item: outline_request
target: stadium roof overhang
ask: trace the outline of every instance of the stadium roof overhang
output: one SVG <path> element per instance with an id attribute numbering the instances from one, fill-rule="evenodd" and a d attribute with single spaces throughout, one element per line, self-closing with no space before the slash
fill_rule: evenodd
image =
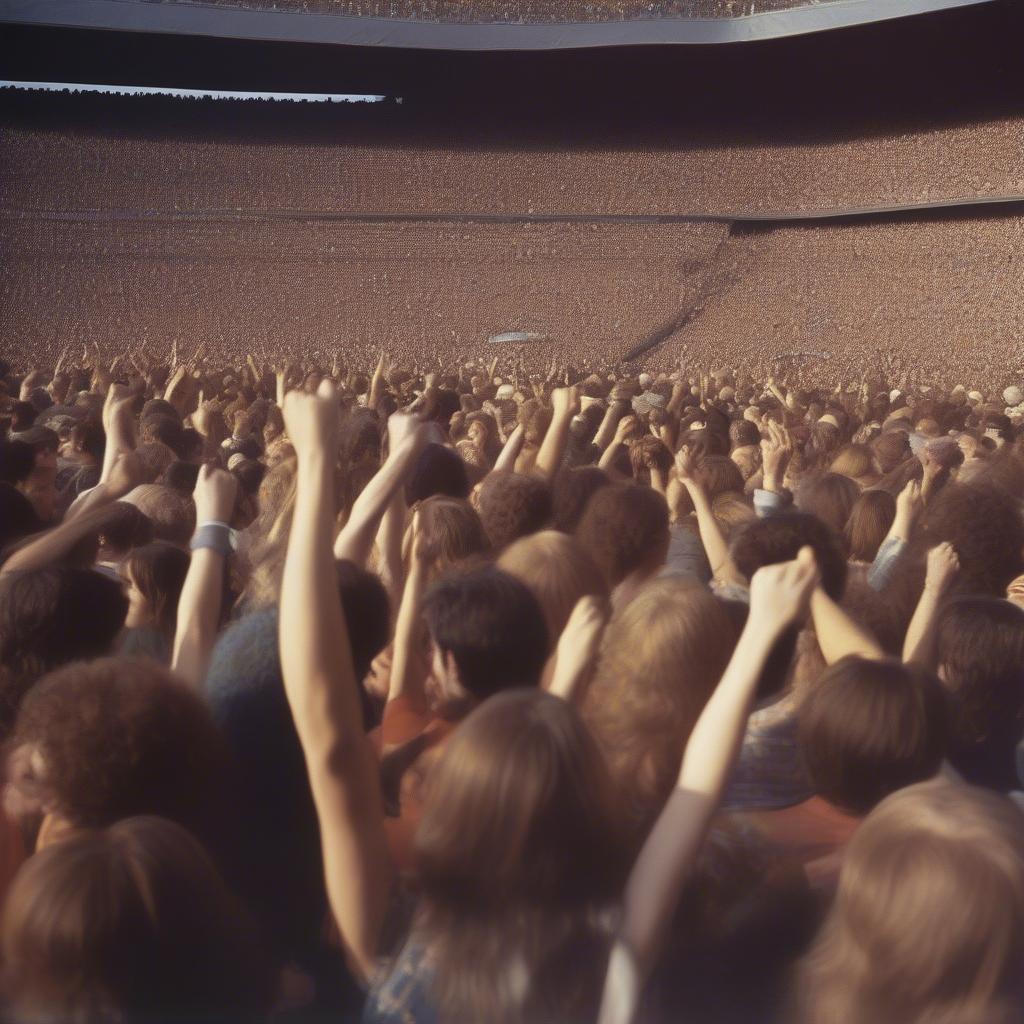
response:
<path id="1" fill-rule="evenodd" d="M 367 9 L 365 14 L 335 13 L 329 3 L 209 0 L 53 0 L 0 0 L 0 22 L 60 28 L 167 34 L 294 43 L 463 51 L 498 50 L 553 50 L 598 47 L 678 44 L 707 45 L 749 42 L 821 32 L 993 2 L 989 0 L 771 0 L 767 3 L 694 0 L 690 5 L 665 5 L 666 13 L 658 13 L 659 3 L 643 5 L 649 12 L 631 17 L 602 12 L 596 4 L 582 17 L 566 2 L 536 3 L 531 7 L 536 20 L 520 16 L 513 20 L 472 1 L 462 5 L 462 17 L 443 20 L 416 15 L 418 4 L 406 3 L 414 16 L 380 17 L 372 0 L 346 6 Z"/>

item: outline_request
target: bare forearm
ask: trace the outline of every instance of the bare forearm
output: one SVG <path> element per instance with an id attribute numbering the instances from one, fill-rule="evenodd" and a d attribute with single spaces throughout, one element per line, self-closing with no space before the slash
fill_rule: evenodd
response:
<path id="1" fill-rule="evenodd" d="M 425 588 L 425 570 L 420 559 L 416 556 L 414 540 L 414 549 L 396 624 L 393 658 L 389 684 L 388 702 L 404 694 L 419 696 L 412 693 L 414 681 L 415 646 L 418 640 L 423 592 Z"/>
<path id="2" fill-rule="evenodd" d="M 834 601 L 820 587 L 815 590 L 811 600 L 811 609 L 815 630 L 820 648 L 827 664 L 831 665 L 845 657 L 853 655 L 869 659 L 879 659 L 885 655 L 875 639 L 861 627 Z"/>
<path id="3" fill-rule="evenodd" d="M 559 469 L 567 443 L 572 414 L 562 414 L 556 413 L 552 418 L 537 457 L 535 469 L 549 479 L 553 477 Z"/>
<path id="4" fill-rule="evenodd" d="M 200 548 L 192 553 L 190 564 L 179 600 L 176 631 L 171 666 L 173 671 L 194 688 L 199 688 L 204 680 L 217 633 L 221 611 L 225 557 L 211 548 Z"/>
<path id="5" fill-rule="evenodd" d="M 902 654 L 904 663 L 915 663 L 931 671 L 935 671 L 938 612 L 943 595 L 926 585 L 916 607 L 905 637 Z"/>

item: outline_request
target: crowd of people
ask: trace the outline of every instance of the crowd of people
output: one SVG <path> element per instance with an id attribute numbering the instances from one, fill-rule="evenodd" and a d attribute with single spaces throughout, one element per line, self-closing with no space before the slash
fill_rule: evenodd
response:
<path id="1" fill-rule="evenodd" d="M 0 1000 L 10 1021 L 360 1020 L 373 1024 L 669 1024 L 1007 1024 L 1024 1018 L 1024 755 L 1024 393 L 892 387 L 875 376 L 828 391 L 728 371 L 635 375 L 623 369 L 526 371 L 520 362 L 364 366 L 216 365 L 201 354 L 148 357 L 127 350 L 113 360 L 65 351 L 54 367 L 0 364 L 0 709 L 5 787 L 0 824 Z"/>

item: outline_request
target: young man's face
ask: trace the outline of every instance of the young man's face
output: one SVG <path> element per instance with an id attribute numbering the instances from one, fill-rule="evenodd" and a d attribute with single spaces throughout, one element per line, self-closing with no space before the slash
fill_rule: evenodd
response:
<path id="1" fill-rule="evenodd" d="M 23 494 L 29 499 L 38 518 L 45 523 L 53 522 L 56 512 L 57 500 L 56 477 L 57 473 L 55 452 L 53 455 L 53 466 L 39 465 L 38 460 L 36 467 L 25 481 L 18 485 Z"/>

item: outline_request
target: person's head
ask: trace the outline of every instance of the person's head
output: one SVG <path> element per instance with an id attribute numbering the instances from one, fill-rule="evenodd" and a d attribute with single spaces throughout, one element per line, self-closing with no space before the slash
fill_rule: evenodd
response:
<path id="1" fill-rule="evenodd" d="M 111 657 L 66 665 L 41 678 L 21 700 L 10 744 L 31 767 L 31 788 L 41 811 L 50 817 L 54 831 L 104 827 L 132 815 L 156 814 L 178 822 L 206 841 L 219 833 L 224 765 L 220 737 L 202 700 L 159 664 L 144 658 Z"/>
<path id="2" fill-rule="evenodd" d="M 915 785 L 890 796 L 871 813 L 855 833 L 846 850 L 836 899 L 822 930 L 802 965 L 797 988 L 802 1022 L 838 1024 L 932 1024 L 939 1021 L 1011 1024 L 1024 1016 L 1024 815 L 1007 798 L 942 780 Z"/>
<path id="3" fill-rule="evenodd" d="M 896 507 L 895 498 L 888 492 L 881 490 L 868 490 L 859 495 L 852 508 L 844 530 L 850 560 L 872 563 L 882 542 L 886 537 L 895 517 Z"/>
<path id="4" fill-rule="evenodd" d="M 123 500 L 135 506 L 149 518 L 153 526 L 155 538 L 182 547 L 187 546 L 196 527 L 194 502 L 166 485 L 154 484 L 143 484 L 134 488 Z"/>
<path id="5" fill-rule="evenodd" d="M 800 511 L 817 517 L 837 534 L 842 535 L 854 505 L 860 494 L 860 487 L 849 477 L 830 472 L 807 478 L 802 482 L 797 494 L 797 505 Z"/>
<path id="6" fill-rule="evenodd" d="M 669 540 L 669 514 L 665 497 L 650 487 L 626 484 L 615 484 L 598 490 L 587 504 L 575 536 L 603 572 L 610 587 L 615 587 L 632 574 L 640 578 L 652 576 L 665 561 Z"/>
<path id="7" fill-rule="evenodd" d="M 616 613 L 607 627 L 595 677 L 584 698 L 583 714 L 604 751 L 617 788 L 622 795 L 625 830 L 632 839 L 642 839 L 674 784 L 688 736 L 729 660 L 739 632 L 737 622 L 705 586 L 678 577 L 647 582 L 629 603 Z"/>
<path id="8" fill-rule="evenodd" d="M 480 485 L 478 495 L 478 510 L 486 533 L 493 547 L 500 550 L 517 539 L 535 532 L 545 527 L 551 516 L 551 487 L 541 478 L 503 470 L 489 474 Z"/>
<path id="9" fill-rule="evenodd" d="M 1017 498 L 998 487 L 981 484 L 947 484 L 927 505 L 919 533 L 920 544 L 929 548 L 943 542 L 951 543 L 959 556 L 960 570 L 953 585 L 957 592 L 1002 596 L 1007 586 L 1024 568 L 1024 526 Z"/>
<path id="10" fill-rule="evenodd" d="M 181 549 L 162 541 L 157 541 L 132 550 L 122 564 L 122 574 L 127 586 L 129 606 L 125 622 L 126 628 L 153 628 L 166 635 L 169 639 L 173 638 L 177 619 L 177 609 L 180 595 L 190 563 L 189 555 Z"/>
<path id="11" fill-rule="evenodd" d="M 441 688 L 437 703 L 444 705 L 463 705 L 468 699 L 480 701 L 502 690 L 520 686 L 536 686 L 549 650 L 548 632 L 540 606 L 526 585 L 507 573 L 492 566 L 447 575 L 434 584 L 424 597 L 423 614 L 433 645 L 433 677 Z"/>
<path id="12" fill-rule="evenodd" d="M 555 478 L 552 489 L 552 527 L 570 535 L 575 532 L 587 504 L 595 492 L 611 483 L 607 473 L 595 466 L 584 466 L 561 471 Z"/>
<path id="13" fill-rule="evenodd" d="M 153 525 L 148 517 L 133 505 L 121 500 L 110 504 L 107 508 L 102 530 L 99 536 L 99 560 L 115 562 L 122 562 L 131 550 L 152 543 L 154 535 Z"/>
<path id="14" fill-rule="evenodd" d="M 835 600 L 841 599 L 846 584 L 847 566 L 845 552 L 839 536 L 815 516 L 803 513 L 787 513 L 756 520 L 741 528 L 730 541 L 730 555 L 738 570 L 749 580 L 760 567 L 794 560 L 802 547 L 809 546 L 814 550 L 816 563 L 820 571 L 823 589 Z"/>
<path id="15" fill-rule="evenodd" d="M 849 444 L 840 450 L 832 461 L 828 471 L 833 474 L 837 474 L 859 482 L 872 478 L 876 478 L 879 474 L 872 449 L 868 445 L 860 444 Z"/>
<path id="16" fill-rule="evenodd" d="M 489 546 L 479 515 L 469 502 L 463 499 L 437 495 L 422 502 L 417 510 L 420 556 L 430 568 L 430 574 L 433 579 L 466 558 L 484 552 Z"/>
<path id="17" fill-rule="evenodd" d="M 730 441 L 733 449 L 741 448 L 758 445 L 761 439 L 759 430 L 756 424 L 747 419 L 740 419 L 732 422 L 729 431 Z"/>
<path id="18" fill-rule="evenodd" d="M 411 505 L 435 495 L 444 495 L 457 498 L 466 498 L 471 490 L 465 464 L 457 452 L 438 444 L 427 444 L 419 455 L 411 471 L 405 490 L 407 503 Z"/>
<path id="19" fill-rule="evenodd" d="M 124 624 L 128 603 L 122 587 L 117 581 L 90 569 L 61 567 L 12 573 L 0 580 L 0 738 L 9 731 L 22 696 L 35 681 L 49 671 L 77 659 L 95 658 L 109 653 Z"/>
<path id="20" fill-rule="evenodd" d="M 601 753 L 572 704 L 538 690 L 518 690 L 492 697 L 471 714 L 451 738 L 429 778 L 423 815 L 415 840 L 420 909 L 415 933 L 439 958 L 433 992 L 445 1020 L 585 1020 L 596 1012 L 607 955 L 607 939 L 596 930 L 597 914 L 620 898 L 626 862 L 616 838 L 613 791 Z M 514 973 L 506 969 L 510 958 L 518 965 Z"/>
<path id="21" fill-rule="evenodd" d="M 11 1020 L 22 1022 L 50 1020 L 118 1020 L 131 1024 L 160 1020 L 240 1018 L 265 1010 L 270 991 L 248 919 L 230 894 L 206 852 L 192 835 L 175 823 L 156 817 L 133 817 L 101 830 L 86 830 L 31 857 L 18 874 L 6 899 L 2 928 L 3 992 Z"/>
<path id="22" fill-rule="evenodd" d="M 577 602 L 584 596 L 607 597 L 608 588 L 603 574 L 576 539 L 556 530 L 545 530 L 514 542 L 503 553 L 497 563 L 498 567 L 526 584 L 537 599 L 544 614 L 548 630 L 549 642 L 555 646 Z"/>
<path id="23" fill-rule="evenodd" d="M 163 472 L 158 483 L 168 487 L 186 499 L 190 499 L 195 489 L 200 466 L 195 463 L 180 461 L 174 461 Z"/>
<path id="24" fill-rule="evenodd" d="M 2 439 L 0 443 L 0 481 L 12 485 L 20 484 L 31 474 L 35 463 L 35 454 L 31 446 L 23 441 Z"/>
<path id="25" fill-rule="evenodd" d="M 1014 786 L 1014 749 L 1024 730 L 1024 610 L 1003 599 L 979 596 L 960 596 L 948 601 L 939 613 L 937 635 L 939 673 L 953 700 L 953 736 L 950 760 L 968 782 L 1006 791 Z"/>
<path id="26" fill-rule="evenodd" d="M 708 455 L 700 460 L 699 475 L 709 499 L 713 499 L 724 493 L 735 493 L 742 494 L 744 490 L 744 479 L 741 470 L 730 457 L 723 455 Z"/>
<path id="27" fill-rule="evenodd" d="M 917 667 L 892 660 L 871 660 L 849 656 L 830 666 L 804 700 L 799 711 L 798 741 L 809 781 L 818 795 L 848 813 L 864 816 L 886 796 L 900 788 L 929 779 L 937 773 L 948 748 L 949 708 L 939 681 Z"/>
<path id="28" fill-rule="evenodd" d="M 36 464 L 26 478 L 17 485 L 18 489 L 29 500 L 38 519 L 45 524 L 52 523 L 57 514 L 58 497 L 57 482 L 57 468 L 55 464 L 46 464 L 40 465 L 37 457 Z"/>

